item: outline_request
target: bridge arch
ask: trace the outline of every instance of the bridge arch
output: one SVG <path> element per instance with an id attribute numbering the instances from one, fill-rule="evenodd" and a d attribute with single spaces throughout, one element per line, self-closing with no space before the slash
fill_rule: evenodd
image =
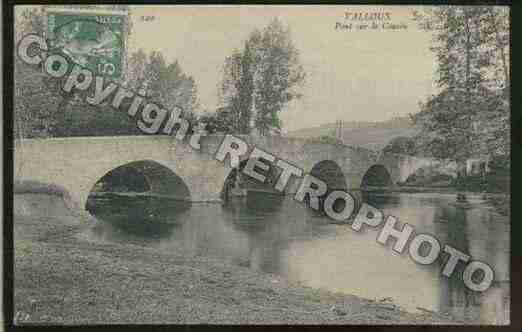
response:
<path id="1" fill-rule="evenodd" d="M 309 174 L 323 181 L 327 184 L 329 191 L 338 190 L 347 190 L 348 188 L 346 178 L 341 168 L 335 161 L 329 160 L 324 160 L 316 163 L 311 170 Z"/>
<path id="2" fill-rule="evenodd" d="M 319 198 L 319 203 L 320 207 L 319 211 L 323 211 L 324 199 L 332 192 L 336 190 L 342 190 L 347 191 L 348 187 L 345 175 L 343 172 L 341 167 L 335 161 L 331 160 L 323 160 L 316 163 L 315 164 L 310 171 L 310 175 L 311 175 L 321 180 L 327 184 L 327 193 Z M 345 203 L 341 200 L 337 200 L 333 206 L 334 210 L 339 211 L 343 210 Z M 304 199 L 304 204 L 308 206 L 309 204 L 309 200 L 308 196 Z"/>
<path id="3" fill-rule="evenodd" d="M 115 192 L 119 191 L 142 192 L 149 192 L 157 195 L 166 196 L 174 199 L 191 201 L 191 193 L 183 179 L 172 170 L 160 163 L 152 160 L 140 160 L 123 164 L 110 170 L 96 180 L 96 182 L 91 188 L 89 194 L 104 191 Z"/>
<path id="4" fill-rule="evenodd" d="M 380 187 L 389 186 L 393 185 L 391 174 L 385 166 L 381 164 L 375 164 L 370 167 L 365 173 L 362 178 L 361 182 L 360 187 L 363 188 L 370 186 L 376 186 Z"/>

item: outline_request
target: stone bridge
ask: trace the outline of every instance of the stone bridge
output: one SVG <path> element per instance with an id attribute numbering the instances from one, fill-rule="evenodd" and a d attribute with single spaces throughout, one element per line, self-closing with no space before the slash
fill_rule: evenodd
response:
<path id="1" fill-rule="evenodd" d="M 15 142 L 14 163 L 15 181 L 34 181 L 63 188 L 77 207 L 84 208 L 88 197 L 102 177 L 123 168 L 132 168 L 144 176 L 152 192 L 194 202 L 211 201 L 219 201 L 226 180 L 233 170 L 227 158 L 224 163 L 214 160 L 214 155 L 223 140 L 224 135 L 211 135 L 201 139 L 201 150 L 194 150 L 185 142 L 181 142 L 170 136 L 75 137 L 44 139 L 26 139 Z M 436 167 L 441 173 L 456 176 L 456 166 L 453 162 L 427 158 L 422 158 L 393 154 L 379 154 L 365 149 L 348 146 L 314 142 L 305 139 L 274 136 L 266 137 L 242 137 L 252 149 L 254 145 L 300 168 L 305 172 L 323 179 L 332 188 L 358 189 L 371 182 L 372 178 L 379 177 L 392 184 L 404 181 L 419 168 Z M 293 181 L 286 190 L 287 195 L 296 191 L 298 181 Z"/>

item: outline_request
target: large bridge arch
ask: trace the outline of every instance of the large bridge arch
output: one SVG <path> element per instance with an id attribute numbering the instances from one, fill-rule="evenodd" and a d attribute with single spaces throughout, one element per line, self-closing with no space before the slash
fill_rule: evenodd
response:
<path id="1" fill-rule="evenodd" d="M 146 191 L 157 195 L 166 196 L 180 200 L 191 201 L 191 194 L 189 189 L 183 179 L 176 173 L 166 166 L 153 160 L 139 160 L 119 166 L 109 171 L 99 178 L 91 188 L 90 193 L 102 191 L 114 191 L 114 187 L 123 184 L 131 187 L 125 190 L 134 191 Z M 113 188 L 100 188 L 99 184 L 106 185 Z"/>
<path id="2" fill-rule="evenodd" d="M 310 174 L 326 183 L 330 191 L 337 190 L 347 190 L 348 188 L 344 173 L 339 165 L 335 161 L 329 160 L 324 160 L 316 163 L 311 169 Z"/>
<path id="3" fill-rule="evenodd" d="M 392 179 L 391 175 L 388 169 L 384 165 L 380 164 L 375 164 L 368 168 L 368 169 L 363 176 L 361 182 L 360 187 L 363 188 L 374 186 L 383 187 L 391 186 L 395 184 Z"/>

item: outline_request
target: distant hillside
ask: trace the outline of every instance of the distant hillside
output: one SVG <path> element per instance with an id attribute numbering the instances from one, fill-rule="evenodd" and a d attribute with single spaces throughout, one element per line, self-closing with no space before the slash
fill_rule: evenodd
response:
<path id="1" fill-rule="evenodd" d="M 379 122 L 365 122 L 347 121 L 343 122 L 343 140 L 345 144 L 363 147 L 369 149 L 375 150 L 382 149 L 392 139 L 399 136 L 413 136 L 418 133 L 419 129 L 413 126 L 409 119 L 405 117 L 399 117 L 387 121 Z M 336 129 L 337 125 L 334 123 L 288 132 L 285 136 L 294 137 L 299 137 L 310 138 L 324 136 L 328 136 L 335 137 Z"/>

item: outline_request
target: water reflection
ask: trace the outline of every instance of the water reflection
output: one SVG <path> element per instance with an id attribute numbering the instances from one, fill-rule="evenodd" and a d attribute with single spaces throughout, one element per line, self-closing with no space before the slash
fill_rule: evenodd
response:
<path id="1" fill-rule="evenodd" d="M 491 288 L 486 293 L 478 293 L 469 290 L 462 285 L 461 277 L 463 268 L 459 268 L 452 278 L 441 283 L 441 303 L 438 309 L 443 310 L 447 309 L 454 314 L 467 317 L 482 323 L 505 324 L 509 322 L 509 259 L 510 255 L 509 234 L 509 218 L 498 213 L 484 200 L 478 196 L 473 196 L 465 202 L 454 202 L 450 200 L 437 200 L 437 219 L 442 221 L 435 224 L 435 232 L 439 239 L 468 254 L 477 260 L 481 260 L 489 264 L 495 272 L 495 280 Z"/>
<path id="2" fill-rule="evenodd" d="M 182 214 L 189 210 L 190 206 L 190 202 L 157 197 L 122 195 L 110 193 L 90 198 L 96 203 L 89 205 L 88 211 L 99 219 L 110 223 L 110 226 L 114 227 L 115 233 L 120 233 L 123 238 L 129 235 L 139 238 L 156 239 L 167 238 L 171 236 L 173 231 L 183 218 L 180 218 Z M 102 231 L 104 227 L 98 227 L 94 231 Z"/>
<path id="3" fill-rule="evenodd" d="M 454 314 L 472 319 L 478 323 L 505 324 L 509 322 L 509 217 L 498 214 L 490 204 L 479 196 L 468 196 L 467 202 L 458 203 L 454 194 L 418 194 L 360 193 L 369 203 L 382 209 L 386 215 L 393 215 L 415 227 L 417 233 L 431 233 L 443 244 L 449 244 L 456 248 L 490 264 L 495 272 L 495 285 L 482 295 L 466 289 L 460 278 L 462 267 L 449 279 L 442 276 L 440 271 L 446 257 L 437 264 L 422 266 L 414 263 L 406 253 L 399 255 L 376 242 L 378 231 L 369 228 L 357 234 L 347 226 L 329 224 L 330 220 L 287 197 L 251 192 L 248 196 L 231 199 L 227 204 L 194 204 L 191 208 L 161 200 L 139 197 L 128 200 L 110 197 L 92 213 L 105 222 L 114 223 L 128 234 L 138 234 L 150 244 L 165 250 L 184 250 L 192 254 L 213 255 L 230 259 L 241 265 L 257 270 L 277 273 L 310 286 L 372 298 L 392 297 L 396 303 L 413 312 L 417 307 Z"/>

